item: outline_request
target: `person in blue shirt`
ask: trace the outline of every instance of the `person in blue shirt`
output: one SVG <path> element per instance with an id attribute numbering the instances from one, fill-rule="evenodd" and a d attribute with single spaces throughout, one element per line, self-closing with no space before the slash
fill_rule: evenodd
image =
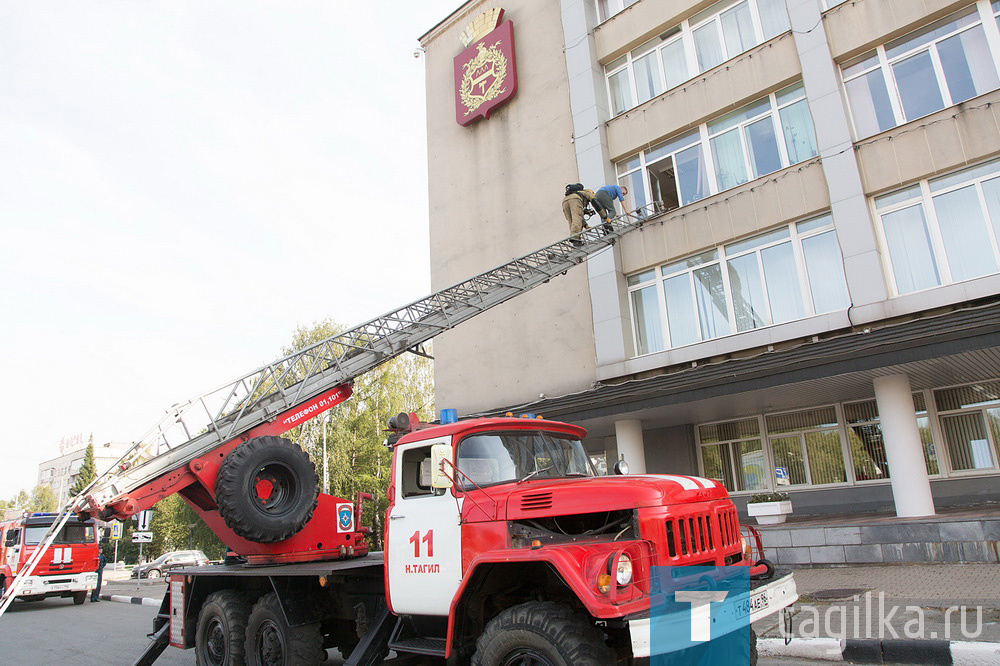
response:
<path id="1" fill-rule="evenodd" d="M 617 215 L 615 204 L 615 200 L 621 201 L 623 213 L 625 209 L 625 196 L 628 192 L 627 187 L 621 187 L 617 185 L 605 185 L 596 191 L 594 198 L 600 205 L 600 207 L 595 207 L 603 220 L 603 229 L 606 232 L 611 230 L 610 219 Z"/>

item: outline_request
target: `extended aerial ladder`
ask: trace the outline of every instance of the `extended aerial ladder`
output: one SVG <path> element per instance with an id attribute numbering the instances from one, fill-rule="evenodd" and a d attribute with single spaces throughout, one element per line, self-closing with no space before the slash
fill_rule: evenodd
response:
<path id="1" fill-rule="evenodd" d="M 234 529 L 221 516 L 214 489 L 227 454 L 249 439 L 277 436 L 350 398 L 353 379 L 478 315 L 560 275 L 597 252 L 611 247 L 622 235 L 643 226 L 663 213 L 663 204 L 656 202 L 547 246 L 295 352 L 199 396 L 174 406 L 111 468 L 68 504 L 27 567 L 9 586 L 0 609 L 1 615 L 17 591 L 18 578 L 29 574 L 37 559 L 72 514 L 88 515 L 104 520 L 127 518 L 177 491 L 231 549 L 257 563 L 328 559 L 363 554 L 365 528 L 360 527 L 361 495 L 352 502 L 357 526 L 333 543 L 324 543 L 345 501 L 320 494 L 315 512 L 299 532 L 287 538 L 258 539 Z M 264 504 L 272 493 L 283 490 L 280 463 L 274 475 L 249 479 Z"/>

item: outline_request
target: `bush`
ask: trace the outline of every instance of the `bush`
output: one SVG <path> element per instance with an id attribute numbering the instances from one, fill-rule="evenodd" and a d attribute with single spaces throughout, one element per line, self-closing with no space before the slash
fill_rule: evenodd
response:
<path id="1" fill-rule="evenodd" d="M 790 497 L 787 493 L 773 492 L 768 493 L 762 493 L 754 494 L 750 499 L 748 503 L 761 503 L 772 502 L 789 501 Z"/>

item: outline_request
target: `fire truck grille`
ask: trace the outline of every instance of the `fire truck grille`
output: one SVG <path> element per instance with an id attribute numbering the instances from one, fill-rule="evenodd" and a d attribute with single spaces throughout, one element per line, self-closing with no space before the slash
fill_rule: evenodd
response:
<path id="1" fill-rule="evenodd" d="M 548 509 L 552 507 L 552 492 L 538 492 L 536 493 L 530 493 L 526 494 L 522 497 L 520 506 L 523 511 L 528 511 Z"/>
<path id="2" fill-rule="evenodd" d="M 722 509 L 714 512 L 708 511 L 667 518 L 665 526 L 666 530 L 667 554 L 671 557 L 690 557 L 729 549 L 739 542 L 739 526 L 735 509 Z"/>

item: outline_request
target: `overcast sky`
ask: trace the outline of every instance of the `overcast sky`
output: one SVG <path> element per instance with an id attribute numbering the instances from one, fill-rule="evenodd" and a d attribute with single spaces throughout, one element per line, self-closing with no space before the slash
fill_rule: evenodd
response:
<path id="1" fill-rule="evenodd" d="M 417 38 L 463 3 L 459 0 L 284 0 L 95 0 L 87 1 L 7 0 L 0 4 L 0 356 L 0 500 L 35 486 L 38 463 L 58 455 L 59 439 L 81 433 L 97 442 L 137 440 L 171 406 L 276 359 L 296 327 L 329 317 L 351 326 L 427 294 L 429 287 L 424 87 L 424 60 L 414 58 Z"/>

